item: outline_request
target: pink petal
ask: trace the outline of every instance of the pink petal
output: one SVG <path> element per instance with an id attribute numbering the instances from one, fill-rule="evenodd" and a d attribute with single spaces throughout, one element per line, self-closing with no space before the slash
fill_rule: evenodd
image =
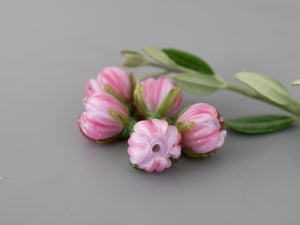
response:
<path id="1" fill-rule="evenodd" d="M 84 101 L 84 105 L 87 111 L 93 111 L 104 110 L 108 111 L 111 107 L 112 108 L 122 113 L 127 116 L 128 116 L 128 112 L 126 108 L 114 97 L 108 94 L 104 93 L 95 93 L 89 97 Z"/>
<path id="2" fill-rule="evenodd" d="M 142 87 L 142 93 L 145 104 L 149 111 L 154 113 L 156 112 L 158 107 L 164 100 L 167 96 L 170 91 L 175 88 L 175 86 L 168 78 L 164 77 L 154 78 L 152 77 L 147 79 L 141 83 Z M 178 112 L 181 106 L 182 102 L 182 93 L 174 102 L 171 106 L 165 116 L 172 117 L 174 117 Z"/>
<path id="3" fill-rule="evenodd" d="M 114 120 L 110 117 L 98 111 L 98 112 L 93 111 L 91 112 L 84 112 L 79 119 L 78 122 L 81 129 L 84 134 L 92 139 L 96 140 L 109 138 L 114 136 L 120 133 L 123 129 L 123 125 Z"/>
<path id="4" fill-rule="evenodd" d="M 98 82 L 102 89 L 104 85 L 107 85 L 113 88 L 125 102 L 130 101 L 132 97 L 131 94 L 132 93 L 131 88 L 131 84 L 130 79 L 128 74 L 119 68 L 115 67 L 106 67 L 102 72 L 98 74 Z"/>
<path id="5" fill-rule="evenodd" d="M 169 157 L 175 158 L 179 158 L 181 154 L 181 148 L 180 144 L 181 136 L 178 130 L 175 126 L 171 125 L 169 126 L 165 120 L 153 119 L 149 119 L 151 120 L 140 121 L 134 125 L 134 131 L 128 141 L 129 146 L 128 148 L 128 152 L 130 156 L 130 161 L 146 171 L 151 172 L 155 170 L 160 172 L 166 168 L 170 167 L 172 163 Z"/>
<path id="6" fill-rule="evenodd" d="M 86 88 L 85 97 L 89 97 L 91 95 L 95 93 L 99 93 L 103 92 L 97 81 L 94 79 L 90 79 L 87 83 Z"/>

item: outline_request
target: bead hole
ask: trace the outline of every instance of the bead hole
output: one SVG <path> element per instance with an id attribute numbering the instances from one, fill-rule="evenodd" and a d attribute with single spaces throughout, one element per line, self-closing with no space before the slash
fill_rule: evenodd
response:
<path id="1" fill-rule="evenodd" d="M 162 149 L 161 148 L 159 144 L 155 144 L 152 148 L 152 151 L 154 152 L 158 152 Z"/>

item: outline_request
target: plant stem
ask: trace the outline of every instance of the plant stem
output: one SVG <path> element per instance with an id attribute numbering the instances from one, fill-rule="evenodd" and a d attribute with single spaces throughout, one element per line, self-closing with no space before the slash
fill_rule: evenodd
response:
<path id="1" fill-rule="evenodd" d="M 222 90 L 223 89 L 233 91 L 252 98 L 255 99 L 266 102 L 267 103 L 277 107 L 292 114 L 293 117 L 295 117 L 295 120 L 300 120 L 300 103 L 296 102 L 295 100 L 295 104 L 287 105 L 281 105 L 276 103 L 261 95 L 257 92 L 249 88 L 232 83 L 224 80 L 220 77 L 218 77 L 223 84 Z M 166 71 L 178 73 L 186 72 L 193 73 L 199 73 L 196 71 L 192 70 L 179 66 L 173 66 L 175 67 L 160 64 L 155 62 L 150 61 L 149 60 L 145 66 L 151 66 L 165 69 Z"/>
<path id="2" fill-rule="evenodd" d="M 159 68 L 161 68 L 170 72 L 174 72 L 179 73 L 183 71 L 181 70 L 179 70 L 173 67 L 165 65 L 162 65 L 155 62 L 149 61 L 146 62 L 148 63 L 143 66 L 151 66 Z"/>
<path id="3" fill-rule="evenodd" d="M 239 85 L 222 80 L 224 85 L 223 89 L 231 90 L 232 91 L 237 92 L 246 96 L 256 99 L 265 101 L 266 99 L 262 96 L 256 92 L 248 88 L 243 87 Z"/>
<path id="4" fill-rule="evenodd" d="M 151 61 L 147 61 L 147 64 L 143 65 L 146 66 L 151 66 L 164 69 L 168 71 L 169 72 L 181 73 L 181 72 L 198 73 L 198 72 L 187 68 L 176 65 L 177 66 L 172 66 L 164 65 Z"/>
<path id="5" fill-rule="evenodd" d="M 230 90 L 236 92 L 237 92 L 246 96 L 263 101 L 270 104 L 278 107 L 281 108 L 281 109 L 291 113 L 297 117 L 300 117 L 300 105 L 299 103 L 295 101 L 295 104 L 291 105 L 281 105 L 274 102 L 268 99 L 256 92 L 248 88 L 232 83 L 224 81 L 223 80 L 224 86 L 223 90 L 224 89 Z"/>

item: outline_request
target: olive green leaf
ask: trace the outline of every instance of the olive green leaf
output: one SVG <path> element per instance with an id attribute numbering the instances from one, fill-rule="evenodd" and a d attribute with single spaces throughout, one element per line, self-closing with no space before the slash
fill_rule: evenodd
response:
<path id="1" fill-rule="evenodd" d="M 183 136 L 190 130 L 195 126 L 195 122 L 191 121 L 182 121 L 175 124 L 175 126 L 176 126 L 178 130 L 181 134 Z"/>
<path id="2" fill-rule="evenodd" d="M 140 81 L 137 81 L 136 84 L 133 95 L 135 103 L 136 103 L 136 107 L 138 111 L 141 115 L 146 116 L 148 111 L 144 101 L 143 98 L 142 91 L 142 87 Z"/>
<path id="3" fill-rule="evenodd" d="M 125 60 L 123 63 L 124 66 L 129 67 L 137 67 L 145 64 L 146 62 L 146 61 L 142 54 L 138 53 L 139 52 L 133 51 L 124 50 L 120 53 L 124 56 Z"/>
<path id="4" fill-rule="evenodd" d="M 177 86 L 169 92 L 167 96 L 166 96 L 162 102 L 158 107 L 156 111 L 156 113 L 162 116 L 165 114 L 172 105 L 176 99 L 177 98 L 180 96 L 181 92 L 181 88 L 180 88 Z"/>
<path id="5" fill-rule="evenodd" d="M 193 158 L 203 159 L 204 158 L 209 158 L 213 156 L 214 156 L 214 152 L 202 153 L 193 153 L 193 151 L 187 147 L 183 147 L 182 152 L 186 155 Z"/>
<path id="6" fill-rule="evenodd" d="M 121 97 L 117 92 L 117 91 L 110 86 L 108 85 L 104 85 L 103 88 L 105 92 L 113 96 L 117 99 L 122 103 L 125 101 L 121 98 Z"/>
<path id="7" fill-rule="evenodd" d="M 139 171 L 143 170 L 136 164 L 133 164 L 130 160 L 129 162 L 130 166 L 134 168 L 135 170 Z"/>
<path id="8" fill-rule="evenodd" d="M 128 122 L 129 119 L 128 116 L 125 115 L 117 110 L 113 109 L 114 108 L 109 108 L 109 113 L 112 118 L 121 123 L 125 126 Z"/>
<path id="9" fill-rule="evenodd" d="M 279 115 L 257 115 L 259 116 L 245 117 L 225 120 L 225 124 L 232 129 L 236 131 L 238 131 L 242 133 L 253 134 L 266 133 L 280 130 L 285 128 L 292 124 L 294 120 L 291 116 Z"/>
<path id="10" fill-rule="evenodd" d="M 300 79 L 295 81 L 292 83 L 292 86 L 300 86 Z"/>
<path id="11" fill-rule="evenodd" d="M 208 95 L 213 93 L 220 88 L 222 88 L 222 82 L 217 79 L 217 77 L 204 74 L 196 73 L 198 74 L 188 73 L 179 73 L 181 74 L 176 74 L 172 76 L 172 77 L 179 87 L 186 91 L 196 95 Z"/>
<path id="12" fill-rule="evenodd" d="M 170 59 L 174 61 L 177 65 L 202 73 L 213 75 L 215 73 L 214 72 L 210 66 L 202 59 L 196 56 L 186 52 L 180 50 L 174 49 L 162 49 L 163 52 L 167 54 Z"/>
<path id="13" fill-rule="evenodd" d="M 151 47 L 143 47 L 142 49 L 146 54 L 159 63 L 164 64 L 162 65 L 172 66 L 170 67 L 176 66 L 176 63 L 172 60 L 170 59 L 166 53 L 159 49 Z"/>
<path id="14" fill-rule="evenodd" d="M 238 80 L 250 87 L 256 91 L 263 96 L 275 103 L 282 105 L 296 104 L 297 102 L 293 99 L 290 96 L 287 90 L 281 83 L 274 79 L 263 75 L 249 72 L 240 72 L 235 75 L 235 76 Z"/>

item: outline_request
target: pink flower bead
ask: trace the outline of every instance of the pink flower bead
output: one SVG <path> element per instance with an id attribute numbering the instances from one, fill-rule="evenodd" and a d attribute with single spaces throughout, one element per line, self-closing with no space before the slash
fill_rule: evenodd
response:
<path id="1" fill-rule="evenodd" d="M 103 93 L 103 91 L 100 86 L 97 80 L 93 79 L 91 79 L 87 82 L 86 87 L 85 97 L 88 97 L 95 93 Z"/>
<path id="2" fill-rule="evenodd" d="M 134 87 L 128 74 L 124 71 L 119 68 L 115 67 L 105 67 L 103 71 L 98 74 L 98 78 L 97 79 L 99 84 L 102 89 L 104 89 L 104 85 L 107 85 L 113 89 L 119 96 L 122 100 L 126 102 L 130 102 L 132 99 L 132 95 Z"/>
<path id="3" fill-rule="evenodd" d="M 160 172 L 167 168 L 171 167 L 172 163 L 171 159 L 178 159 L 181 154 L 181 145 L 180 147 L 181 136 L 177 128 L 173 125 L 169 125 L 165 120 L 153 119 L 148 120 L 140 121 L 134 125 L 134 131 L 128 141 L 129 146 L 128 148 L 128 152 L 130 156 L 130 162 L 136 165 L 140 168 L 148 172 L 152 172 L 155 170 Z"/>
<path id="4" fill-rule="evenodd" d="M 223 146 L 226 136 L 226 131 L 222 130 L 224 126 L 224 121 L 222 117 L 214 107 L 207 104 L 202 103 L 198 103 L 191 106 L 179 117 L 176 123 L 187 121 L 191 121 L 194 122 L 194 127 L 191 129 L 186 131 L 182 136 L 183 136 L 181 144 L 185 151 L 197 154 L 210 153 L 214 153 Z"/>
<path id="5" fill-rule="evenodd" d="M 90 79 L 87 84 L 86 87 L 85 97 L 89 97 L 91 95 L 95 93 L 98 93 L 107 92 L 107 90 L 105 90 L 105 85 L 111 88 L 116 95 L 117 93 L 117 97 L 124 101 L 124 102 L 128 102 L 132 101 L 132 95 L 134 87 L 134 85 L 131 80 L 129 75 L 125 72 L 119 68 L 115 67 L 107 67 L 103 69 L 103 71 L 98 74 L 97 80 L 93 79 Z"/>
<path id="6" fill-rule="evenodd" d="M 175 86 L 169 79 L 165 77 L 161 77 L 157 78 L 150 77 L 141 83 L 142 89 L 142 96 L 145 104 L 149 112 L 154 113 L 156 113 L 158 108 L 167 96 L 171 90 L 175 88 Z M 173 102 L 169 108 L 164 115 L 160 115 L 166 117 L 171 118 L 175 117 L 179 111 L 182 104 L 182 94 L 180 91 L 180 95 L 176 98 L 175 98 Z M 142 115 L 145 116 L 147 115 Z"/>
<path id="7" fill-rule="evenodd" d="M 112 109 L 124 116 L 124 118 L 130 118 L 127 109 L 114 97 L 106 93 L 96 93 L 86 98 L 85 98 L 83 103 L 85 107 L 86 111 L 82 113 L 82 114 L 78 120 L 78 125 L 83 135 L 89 139 L 95 141 L 111 138 L 119 134 L 124 130 L 124 126 L 121 122 L 114 119 L 108 110 Z"/>

